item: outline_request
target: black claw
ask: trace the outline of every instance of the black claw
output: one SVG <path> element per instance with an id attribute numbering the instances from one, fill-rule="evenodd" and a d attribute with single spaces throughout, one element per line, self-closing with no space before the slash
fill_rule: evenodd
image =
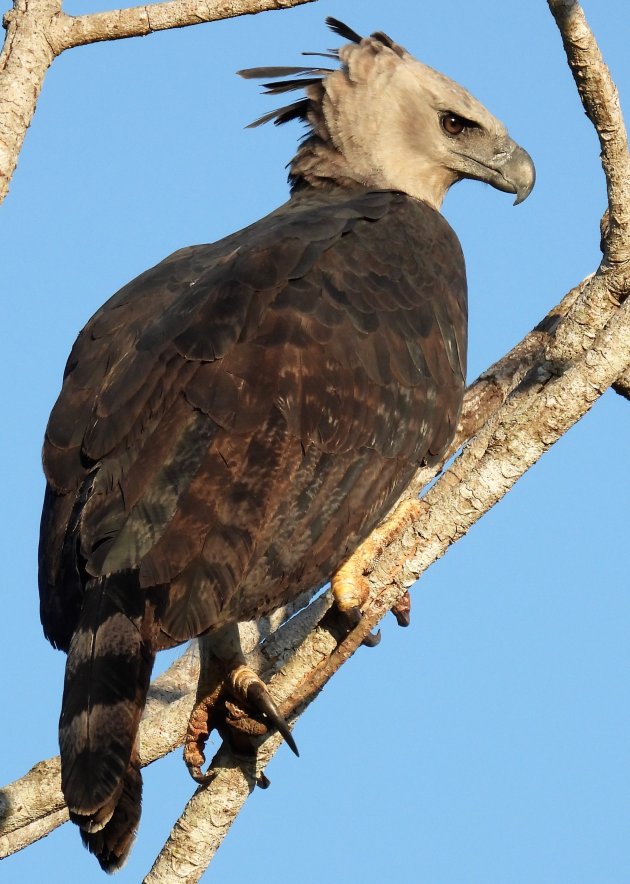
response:
<path id="1" fill-rule="evenodd" d="M 380 644 L 381 638 L 381 631 L 380 629 L 374 633 L 369 633 L 363 640 L 361 645 L 372 648 Z"/>
<path id="2" fill-rule="evenodd" d="M 357 605 L 342 612 L 347 622 L 350 631 L 360 624 L 362 616 L 361 610 Z"/>
<path id="3" fill-rule="evenodd" d="M 268 788 L 271 784 L 271 782 L 265 774 L 261 772 L 256 782 L 256 784 L 259 788 L 264 790 Z"/>
<path id="4" fill-rule="evenodd" d="M 360 607 L 356 606 L 342 612 L 349 630 L 350 631 L 358 626 L 363 616 Z M 380 643 L 381 637 L 381 633 L 379 629 L 376 633 L 371 633 L 363 639 L 361 645 L 368 647 L 375 647 Z"/>
<path id="5" fill-rule="evenodd" d="M 403 595 L 391 609 L 392 614 L 394 615 L 400 627 L 407 627 L 410 625 L 411 603 L 411 599 L 408 591 L 403 594 Z"/>
<path id="6" fill-rule="evenodd" d="M 247 699 L 258 711 L 263 712 L 283 737 L 288 745 L 295 755 L 299 757 L 299 752 L 295 741 L 285 719 L 281 716 L 263 684 L 252 683 L 247 690 Z"/>
<path id="7" fill-rule="evenodd" d="M 399 627 L 408 627 L 410 624 L 410 615 L 408 612 L 395 609 L 392 608 L 392 613 L 396 619 L 397 623 Z"/>

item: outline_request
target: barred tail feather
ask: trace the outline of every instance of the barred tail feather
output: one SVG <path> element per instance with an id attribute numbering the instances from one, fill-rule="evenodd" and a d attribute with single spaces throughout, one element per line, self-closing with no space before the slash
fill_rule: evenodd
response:
<path id="1" fill-rule="evenodd" d="M 108 804 L 105 809 L 111 815 L 107 823 L 97 831 L 86 830 L 84 819 L 72 814 L 71 818 L 82 827 L 81 836 L 85 847 L 96 856 L 102 869 L 107 872 L 117 871 L 124 863 L 133 843 L 140 819 L 142 790 L 142 778 L 137 753 L 135 749 L 122 782 L 122 789 L 114 805 L 112 812 Z"/>
<path id="2" fill-rule="evenodd" d="M 142 784 L 137 756 L 134 749 L 139 722 L 145 703 L 154 656 L 149 635 L 145 635 L 145 597 L 139 586 L 136 573 L 125 573 L 93 579 L 87 585 L 79 622 L 68 652 L 60 726 L 61 771 L 62 789 L 72 819 L 82 828 L 84 841 L 105 869 L 113 870 L 122 864 L 131 845 L 139 819 Z"/>

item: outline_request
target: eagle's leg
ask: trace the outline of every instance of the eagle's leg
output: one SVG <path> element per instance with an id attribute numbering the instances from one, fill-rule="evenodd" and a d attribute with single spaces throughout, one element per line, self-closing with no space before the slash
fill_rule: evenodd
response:
<path id="1" fill-rule="evenodd" d="M 234 744 L 238 750 L 246 752 L 247 739 L 242 737 L 242 731 L 238 726 L 241 711 L 230 700 L 242 705 L 246 711 L 255 715 L 263 715 L 270 724 L 279 731 L 295 754 L 299 754 L 293 737 L 286 721 L 279 713 L 266 685 L 246 662 L 241 647 L 237 624 L 231 624 L 219 631 L 200 638 L 200 672 L 196 701 L 190 716 L 184 750 L 184 759 L 191 775 L 197 782 L 204 783 L 213 777 L 213 771 L 203 774 L 201 769 L 205 761 L 203 749 L 210 733 L 214 728 Z M 264 733 L 266 728 L 262 725 L 260 733 Z"/>
<path id="2" fill-rule="evenodd" d="M 417 518 L 422 510 L 423 504 L 416 498 L 402 500 L 393 511 L 336 571 L 332 578 L 332 589 L 336 604 L 350 628 L 354 628 L 360 621 L 362 614 L 361 610 L 369 595 L 369 585 L 365 575 L 369 573 L 375 568 L 382 553 L 395 537 L 399 536 L 401 532 Z M 409 626 L 411 601 L 407 591 L 391 610 L 400 626 Z M 380 638 L 380 631 L 367 637 L 363 642 L 369 646 L 377 645 Z"/>

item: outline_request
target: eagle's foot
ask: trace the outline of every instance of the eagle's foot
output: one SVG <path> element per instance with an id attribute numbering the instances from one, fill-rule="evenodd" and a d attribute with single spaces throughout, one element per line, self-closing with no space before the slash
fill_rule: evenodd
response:
<path id="1" fill-rule="evenodd" d="M 193 779 L 201 785 L 208 783 L 215 775 L 214 770 L 202 771 L 205 761 L 204 749 L 210 733 L 215 730 L 228 741 L 235 752 L 243 756 L 250 756 L 255 752 L 251 738 L 261 738 L 273 727 L 279 731 L 294 753 L 298 755 L 297 746 L 286 721 L 279 712 L 264 682 L 245 662 L 237 626 L 233 624 L 199 639 L 200 671 L 196 702 L 190 715 L 184 749 L 184 760 Z"/>
<path id="2" fill-rule="evenodd" d="M 423 505 L 418 499 L 404 499 L 381 525 L 358 547 L 353 554 L 334 574 L 332 580 L 332 589 L 337 608 L 344 619 L 349 631 L 357 626 L 362 616 L 361 610 L 369 595 L 369 586 L 365 575 L 375 568 L 380 557 L 390 542 L 407 526 L 418 517 Z M 407 627 L 410 622 L 411 599 L 407 591 L 391 610 L 399 626 Z M 380 630 L 367 636 L 363 644 L 372 647 L 380 642 Z"/>
<path id="3" fill-rule="evenodd" d="M 347 634 L 359 625 L 363 615 L 360 605 L 358 605 L 342 610 L 337 603 L 338 607 L 338 615 L 340 616 L 342 627 Z M 381 629 L 368 634 L 361 643 L 364 646 L 372 648 L 377 646 L 381 640 Z"/>
<path id="4" fill-rule="evenodd" d="M 347 634 L 359 624 L 362 617 L 362 606 L 369 596 L 369 586 L 364 576 L 365 560 L 359 553 L 363 550 L 364 544 L 334 573 L 331 583 L 337 609 Z M 362 644 L 368 647 L 374 647 L 380 643 L 381 636 L 380 629 L 375 633 L 371 633 L 363 640 Z"/>
<path id="5" fill-rule="evenodd" d="M 233 704 L 226 703 L 229 713 L 228 724 L 236 730 L 243 731 L 238 723 L 243 720 L 249 720 L 248 712 L 264 716 L 276 730 L 277 729 L 296 756 L 300 755 L 291 731 L 285 719 L 279 712 L 266 685 L 252 669 L 243 663 L 232 669 L 228 675 L 227 681 L 229 689 L 239 703 L 243 703 L 246 711 L 241 710 Z M 261 735 L 257 732 L 250 735 Z M 263 725 L 263 734 L 265 729 Z"/>
<path id="6" fill-rule="evenodd" d="M 220 686 L 209 694 L 202 694 L 198 691 L 197 699 L 190 715 L 184 745 L 184 761 L 192 778 L 201 785 L 205 785 L 214 778 L 215 772 L 211 769 L 204 773 L 201 769 L 205 763 L 204 748 L 210 733 L 213 729 L 214 713 L 217 706 L 220 692 Z"/>

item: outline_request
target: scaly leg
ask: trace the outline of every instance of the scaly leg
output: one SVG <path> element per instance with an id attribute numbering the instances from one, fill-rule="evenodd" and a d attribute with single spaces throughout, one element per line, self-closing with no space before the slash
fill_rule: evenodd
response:
<path id="1" fill-rule="evenodd" d="M 200 672 L 196 701 L 190 716 L 184 750 L 184 759 L 191 775 L 197 782 L 204 783 L 213 777 L 212 770 L 205 774 L 200 770 L 205 762 L 203 749 L 211 731 L 215 729 L 233 742 L 237 742 L 239 751 L 245 751 L 246 742 L 239 738 L 238 732 L 225 726 L 231 723 L 236 725 L 240 712 L 230 703 L 231 699 L 244 706 L 248 712 L 264 716 L 270 724 L 279 731 L 295 754 L 300 755 L 287 723 L 279 713 L 266 685 L 246 663 L 241 647 L 237 624 L 231 624 L 216 632 L 200 637 Z M 263 724 L 259 733 L 264 733 L 267 728 Z"/>
<path id="2" fill-rule="evenodd" d="M 332 580 L 332 588 L 338 610 L 342 613 L 350 628 L 354 628 L 362 618 L 361 609 L 369 594 L 369 586 L 365 576 L 374 568 L 387 545 L 408 525 L 418 517 L 422 508 L 421 502 L 414 498 L 403 500 L 392 512 L 355 551 L 352 555 L 334 574 Z M 392 612 L 401 626 L 409 625 L 411 604 L 409 593 L 405 594 L 393 608 Z M 378 644 L 380 637 L 380 630 L 363 642 L 369 646 Z"/>

